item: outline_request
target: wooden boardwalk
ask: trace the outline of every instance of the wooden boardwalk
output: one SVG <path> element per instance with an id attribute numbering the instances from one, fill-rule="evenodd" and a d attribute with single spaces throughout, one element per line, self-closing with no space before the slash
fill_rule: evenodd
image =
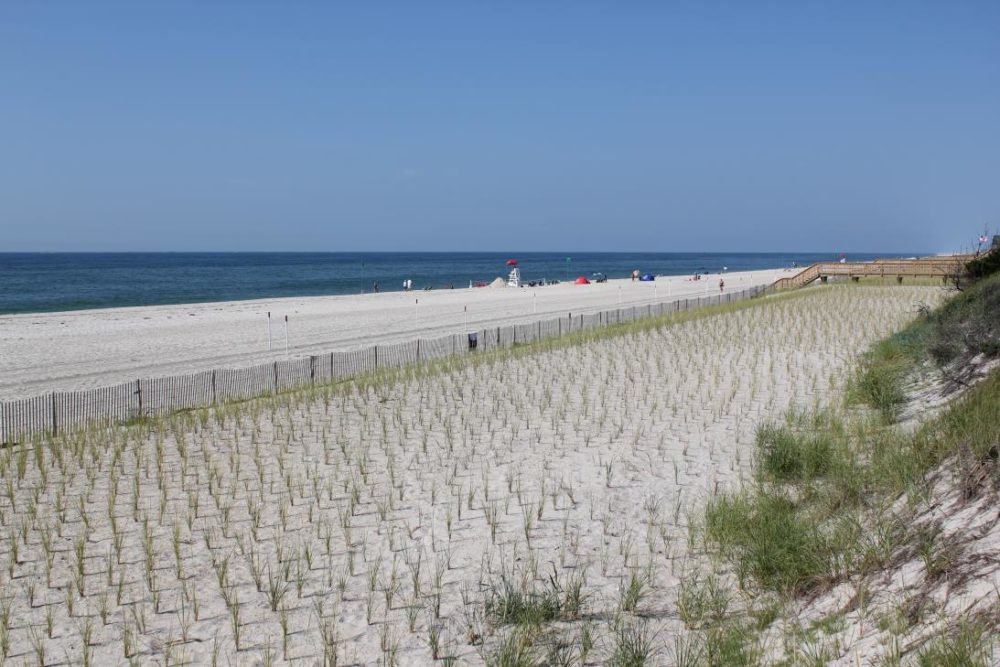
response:
<path id="1" fill-rule="evenodd" d="M 773 283 L 772 289 L 781 290 L 801 287 L 809 284 L 818 279 L 824 280 L 829 277 L 846 277 L 851 278 L 872 277 L 889 278 L 922 277 L 938 278 L 943 280 L 959 271 L 964 271 L 966 263 L 973 259 L 974 255 L 956 255 L 944 257 L 930 257 L 910 259 L 897 259 L 877 260 L 870 262 L 821 262 L 810 265 L 795 275 L 779 279 Z"/>

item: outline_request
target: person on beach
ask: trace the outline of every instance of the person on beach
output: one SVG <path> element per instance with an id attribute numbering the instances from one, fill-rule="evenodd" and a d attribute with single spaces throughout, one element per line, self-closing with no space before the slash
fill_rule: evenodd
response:
<path id="1" fill-rule="evenodd" d="M 724 290 L 724 279 L 721 279 L 721 277 L 719 283 L 720 292 L 721 294 Z"/>
<path id="2" fill-rule="evenodd" d="M 640 270 L 636 269 L 632 271 L 631 275 L 631 279 L 633 282 L 637 280 L 639 276 L 639 271 Z"/>

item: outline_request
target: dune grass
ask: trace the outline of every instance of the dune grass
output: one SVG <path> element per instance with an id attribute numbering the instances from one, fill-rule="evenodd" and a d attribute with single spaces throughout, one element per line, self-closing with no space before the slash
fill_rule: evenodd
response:
<path id="1" fill-rule="evenodd" d="M 874 346 L 864 355 L 847 392 L 849 402 L 866 404 L 879 412 L 888 423 L 897 418 L 906 400 L 907 381 L 921 364 L 931 362 L 961 382 L 961 370 L 977 357 L 988 359 L 1000 356 L 1000 275 L 993 275 L 956 294 L 937 310 L 922 308 L 922 315 L 908 326 Z"/>
<path id="2" fill-rule="evenodd" d="M 990 627 L 973 621 L 964 621 L 959 623 L 957 628 L 951 629 L 933 638 L 918 651 L 917 664 L 921 667 L 985 667 L 990 664 L 994 655 L 985 639 L 989 636 Z"/>
<path id="3" fill-rule="evenodd" d="M 802 594 L 820 585 L 828 585 L 869 561 L 871 532 L 861 528 L 869 524 L 863 515 L 909 491 L 918 496 L 929 472 L 947 460 L 954 461 L 962 487 L 970 494 L 1000 488 L 997 429 L 1000 419 L 1000 372 L 995 372 L 939 415 L 911 434 L 884 431 L 880 425 L 864 421 L 850 426 L 827 415 L 817 420 L 818 428 L 805 430 L 794 425 L 760 427 L 757 442 L 759 464 L 754 483 L 744 490 L 711 498 L 704 513 L 705 536 L 721 555 L 732 561 L 741 581 L 784 594 Z"/>
<path id="4" fill-rule="evenodd" d="M 957 296 L 936 311 L 926 312 L 910 326 L 873 346 L 863 357 L 849 386 L 854 402 L 860 401 L 875 409 L 877 417 L 833 411 L 789 413 L 784 424 L 767 423 L 757 428 L 754 477 L 743 489 L 714 496 L 706 505 L 701 523 L 706 544 L 731 566 L 742 588 L 753 594 L 770 594 L 786 600 L 822 592 L 852 576 L 884 568 L 895 552 L 919 554 L 930 580 L 949 571 L 953 554 L 926 529 L 912 529 L 886 508 L 904 494 L 914 502 L 925 495 L 933 481 L 932 472 L 947 464 L 967 499 L 1000 490 L 1000 369 L 996 370 L 914 430 L 897 429 L 893 423 L 906 399 L 906 381 L 918 366 L 929 362 L 957 365 L 992 355 L 996 332 L 1000 279 L 990 279 Z M 962 620 L 954 630 L 924 643 L 915 656 L 919 665 L 986 665 L 989 633 L 987 626 Z M 756 633 L 741 634 L 742 623 L 719 616 L 706 623 L 689 623 L 689 627 L 702 628 L 701 641 L 709 642 L 713 635 L 739 637 L 750 653 L 758 640 Z M 683 586 L 680 600 L 702 601 Z M 746 664 L 737 656 L 730 655 L 727 664 Z M 700 620 L 709 614 L 687 614 Z"/>

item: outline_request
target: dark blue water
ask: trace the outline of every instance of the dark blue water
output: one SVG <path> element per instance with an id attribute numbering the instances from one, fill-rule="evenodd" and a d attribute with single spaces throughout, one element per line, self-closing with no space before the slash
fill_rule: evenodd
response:
<path id="1" fill-rule="evenodd" d="M 790 266 L 795 261 L 800 267 L 816 261 L 838 259 L 838 253 L 509 253 L 0 253 L 0 314 L 236 300 L 272 297 L 369 293 L 377 280 L 382 291 L 401 290 L 403 279 L 412 279 L 414 289 L 468 287 L 470 281 L 488 281 L 506 274 L 505 260 L 518 258 L 524 280 L 561 280 L 602 271 L 610 277 L 627 277 L 633 269 L 661 275 L 674 275 L 721 271 L 723 266 L 732 271 Z M 914 253 L 850 255 L 849 260 L 864 260 L 879 257 L 910 256 Z"/>

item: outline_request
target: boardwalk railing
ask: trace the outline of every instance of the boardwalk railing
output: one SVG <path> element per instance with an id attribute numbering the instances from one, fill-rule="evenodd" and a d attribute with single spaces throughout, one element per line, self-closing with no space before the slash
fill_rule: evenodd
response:
<path id="1" fill-rule="evenodd" d="M 15 443 L 36 434 L 55 434 L 89 425 L 106 425 L 193 408 L 262 396 L 285 390 L 349 379 L 378 369 L 397 368 L 445 357 L 470 353 L 469 334 L 463 333 L 348 351 L 342 351 L 240 368 L 217 369 L 181 376 L 135 380 L 110 387 L 55 393 L 0 403 L 0 443 Z M 476 330 L 477 350 L 501 348 L 666 314 L 751 298 L 767 291 L 767 286 L 758 286 L 741 291 L 642 305 Z"/>

